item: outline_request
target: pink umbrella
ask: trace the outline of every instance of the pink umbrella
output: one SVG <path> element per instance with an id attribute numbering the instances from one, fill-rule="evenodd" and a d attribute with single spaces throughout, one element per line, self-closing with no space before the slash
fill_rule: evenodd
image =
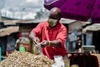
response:
<path id="1" fill-rule="evenodd" d="M 96 0 L 96 2 L 94 8 L 92 12 L 91 19 L 92 17 L 92 22 L 99 23 L 100 23 L 100 0 Z"/>
<path id="2" fill-rule="evenodd" d="M 60 8 L 62 4 L 63 5 L 67 0 L 44 0 L 44 6 L 49 10 L 54 7 L 56 7 Z"/>
<path id="3" fill-rule="evenodd" d="M 92 11 L 94 7 L 96 0 L 44 0 L 45 4 L 44 2 L 45 9 L 46 8 L 49 10 L 54 7 L 57 7 L 61 9 L 62 13 L 62 18 L 67 18 L 79 20 L 86 21 L 91 17 Z"/>

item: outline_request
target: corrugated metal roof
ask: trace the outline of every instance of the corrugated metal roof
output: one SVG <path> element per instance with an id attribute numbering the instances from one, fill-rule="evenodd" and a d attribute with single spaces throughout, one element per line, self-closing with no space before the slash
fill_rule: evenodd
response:
<path id="1" fill-rule="evenodd" d="M 69 19 L 61 18 L 61 23 L 68 24 L 75 22 L 76 20 Z"/>
<path id="2" fill-rule="evenodd" d="M 100 24 L 98 23 L 94 23 L 96 24 L 93 24 L 89 26 L 87 26 L 87 27 L 82 30 L 84 31 L 99 31 L 100 29 Z"/>
<path id="3" fill-rule="evenodd" d="M 43 19 L 39 19 L 29 20 L 9 20 L 11 19 L 7 20 L 3 20 L 4 23 L 9 23 L 7 24 L 16 23 L 39 23 L 45 21 L 47 21 L 47 18 L 41 18 Z M 69 24 L 75 22 L 77 20 L 66 19 L 62 18 L 60 21 L 62 22 L 60 23 Z"/>

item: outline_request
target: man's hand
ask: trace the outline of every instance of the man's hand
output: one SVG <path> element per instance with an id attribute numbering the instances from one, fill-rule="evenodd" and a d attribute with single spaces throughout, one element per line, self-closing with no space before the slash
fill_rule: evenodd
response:
<path id="1" fill-rule="evenodd" d="M 30 39 L 36 44 L 40 42 L 40 39 L 37 37 L 36 36 L 34 32 L 31 32 L 29 36 Z"/>
<path id="2" fill-rule="evenodd" d="M 41 47 L 43 47 L 43 48 L 47 46 L 48 45 L 48 41 L 46 40 L 45 40 L 41 42 Z"/>
<path id="3" fill-rule="evenodd" d="M 40 41 L 41 40 L 37 37 L 35 37 L 33 42 L 35 42 L 35 44 L 39 43 Z"/>

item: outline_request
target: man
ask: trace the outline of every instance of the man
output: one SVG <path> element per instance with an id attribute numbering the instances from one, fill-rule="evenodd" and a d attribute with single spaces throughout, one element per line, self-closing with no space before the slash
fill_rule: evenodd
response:
<path id="1" fill-rule="evenodd" d="M 49 16 L 48 21 L 39 23 L 36 28 L 34 28 L 31 32 L 29 36 L 32 40 L 32 41 L 36 43 L 39 42 L 40 39 L 41 44 L 40 44 L 42 48 L 43 54 L 47 56 L 48 58 L 53 59 L 54 59 L 54 56 L 60 55 L 64 57 L 67 53 L 66 50 L 65 43 L 67 35 L 67 30 L 65 26 L 61 23 L 59 21 L 61 18 L 61 13 L 60 9 L 55 7 L 56 8 L 52 8 L 50 11 L 50 12 Z"/>

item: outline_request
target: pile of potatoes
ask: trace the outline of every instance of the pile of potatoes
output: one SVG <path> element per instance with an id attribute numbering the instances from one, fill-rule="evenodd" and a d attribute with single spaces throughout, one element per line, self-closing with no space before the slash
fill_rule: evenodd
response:
<path id="1" fill-rule="evenodd" d="M 5 59 L 0 63 L 0 67 L 51 67 L 52 65 L 53 63 L 54 65 L 54 61 L 50 59 L 43 55 L 35 55 L 28 52 L 22 52 L 24 53 L 17 51 L 16 51 L 12 53 Z"/>

